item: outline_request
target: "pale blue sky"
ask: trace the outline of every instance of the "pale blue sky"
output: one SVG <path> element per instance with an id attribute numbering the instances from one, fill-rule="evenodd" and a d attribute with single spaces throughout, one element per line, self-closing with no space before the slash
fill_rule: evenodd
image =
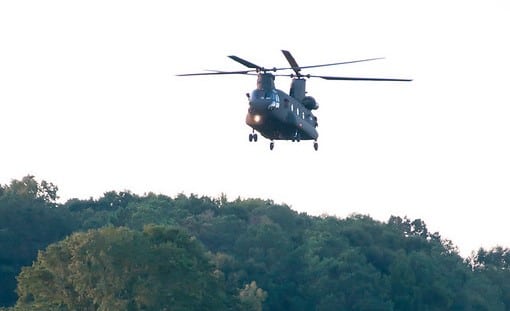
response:
<path id="1" fill-rule="evenodd" d="M 181 192 L 215 196 L 226 193 L 229 198 L 261 197 L 288 204 L 295 210 L 315 215 L 326 213 L 343 217 L 352 213 L 366 214 L 383 221 L 394 215 L 422 218 L 430 228 L 457 244 L 464 255 L 480 246 L 510 245 L 506 224 L 510 202 L 510 116 L 508 82 L 510 48 L 507 43 L 508 7 L 504 1 L 324 1 L 306 2 L 286 1 L 50 1 L 0 1 L 0 128 L 2 147 L 0 162 L 0 184 L 30 173 L 59 185 L 61 199 L 99 197 L 106 191 L 127 189 L 140 194 L 151 191 L 173 196 Z M 287 66 L 280 49 L 289 49 L 300 65 L 378 57 L 385 60 L 313 70 L 317 74 L 414 78 L 412 83 L 388 83 L 308 80 L 308 92 L 319 101 L 319 152 L 314 152 L 310 142 L 293 143 L 279 142 L 271 153 L 266 140 L 248 143 L 249 128 L 243 123 L 248 103 L 244 95 L 255 87 L 255 77 L 241 76 L 178 78 L 175 74 L 209 69 L 234 70 L 243 68 L 225 56 L 234 54 L 264 66 Z M 276 80 L 277 87 L 287 91 L 291 80 L 282 77 Z"/>

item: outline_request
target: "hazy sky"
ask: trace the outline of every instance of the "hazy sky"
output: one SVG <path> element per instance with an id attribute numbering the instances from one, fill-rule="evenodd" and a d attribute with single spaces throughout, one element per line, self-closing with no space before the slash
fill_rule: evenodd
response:
<path id="1" fill-rule="evenodd" d="M 173 196 L 181 192 L 215 196 L 225 193 L 229 199 L 259 197 L 290 205 L 295 210 L 315 215 L 326 213 L 343 217 L 353 213 L 367 214 L 384 222 L 392 215 L 422 218 L 430 229 L 455 242 L 465 256 L 480 246 L 510 245 L 507 223 L 510 205 L 510 98 L 509 94 L 510 48 L 508 44 L 509 10 L 504 1 L 275 1 L 50 1 L 0 1 L 0 184 L 31 174 L 57 184 L 62 199 L 98 197 L 108 190 L 130 190 L 139 194 L 150 191 Z M 196 77 L 174 77 L 178 74 L 209 69 L 236 70 L 245 68 L 225 56 L 234 54 L 263 66 L 288 66 L 280 50 L 289 49 L 301 66 L 376 57 L 384 60 L 305 71 L 316 74 L 403 78 L 414 78 L 412 83 L 308 80 L 308 92 L 319 101 L 319 152 L 314 151 L 311 142 L 277 142 L 272 152 L 266 139 L 248 143 L 249 128 L 243 123 L 248 105 L 244 94 L 255 88 L 256 78 L 248 76 Z M 288 91 L 290 79 L 281 77 L 276 80 L 277 88 Z"/>

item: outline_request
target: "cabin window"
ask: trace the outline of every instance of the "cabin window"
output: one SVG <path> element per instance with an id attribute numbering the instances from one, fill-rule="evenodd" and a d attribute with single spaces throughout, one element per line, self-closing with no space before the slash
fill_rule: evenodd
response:
<path id="1" fill-rule="evenodd" d="M 291 109 L 292 113 L 294 110 L 294 106 L 295 105 L 291 104 Z"/>

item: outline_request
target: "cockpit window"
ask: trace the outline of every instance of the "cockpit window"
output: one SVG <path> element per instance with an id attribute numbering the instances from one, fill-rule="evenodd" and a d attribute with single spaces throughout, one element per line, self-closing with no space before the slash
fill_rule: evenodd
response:
<path id="1" fill-rule="evenodd" d="M 252 93 L 251 98 L 256 99 L 265 99 L 265 92 L 261 90 L 254 90 Z"/>

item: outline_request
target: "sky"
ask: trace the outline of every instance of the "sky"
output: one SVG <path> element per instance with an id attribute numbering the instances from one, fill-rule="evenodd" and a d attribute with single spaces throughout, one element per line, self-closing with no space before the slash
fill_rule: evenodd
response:
<path id="1" fill-rule="evenodd" d="M 302 1 L 113 1 L 39 1 L 0 1 L 0 185 L 30 174 L 58 185 L 61 199 L 99 197 L 105 192 L 129 190 L 141 195 L 149 191 L 174 196 L 180 193 L 202 195 L 270 199 L 311 215 L 331 214 L 342 218 L 354 213 L 367 215 L 384 222 L 392 215 L 424 219 L 430 231 L 437 231 L 458 246 L 464 257 L 480 247 L 510 246 L 507 224 L 510 203 L 510 98 L 508 92 L 510 11 L 504 1 Z M 245 68 L 225 56 L 233 54 L 265 67 L 287 67 L 282 48 L 290 51 L 301 66 L 379 57 L 383 60 L 309 70 L 305 73 L 349 76 L 411 78 L 411 83 L 307 80 L 307 92 L 319 102 L 319 151 L 314 151 L 312 142 L 276 142 L 275 150 L 269 151 L 269 141 L 248 142 L 249 127 L 243 123 L 248 106 L 245 94 L 256 88 L 255 76 L 175 77 L 178 73 L 200 72 L 207 69 L 240 70 Z M 276 87 L 288 92 L 291 79 L 278 76 Z"/>

